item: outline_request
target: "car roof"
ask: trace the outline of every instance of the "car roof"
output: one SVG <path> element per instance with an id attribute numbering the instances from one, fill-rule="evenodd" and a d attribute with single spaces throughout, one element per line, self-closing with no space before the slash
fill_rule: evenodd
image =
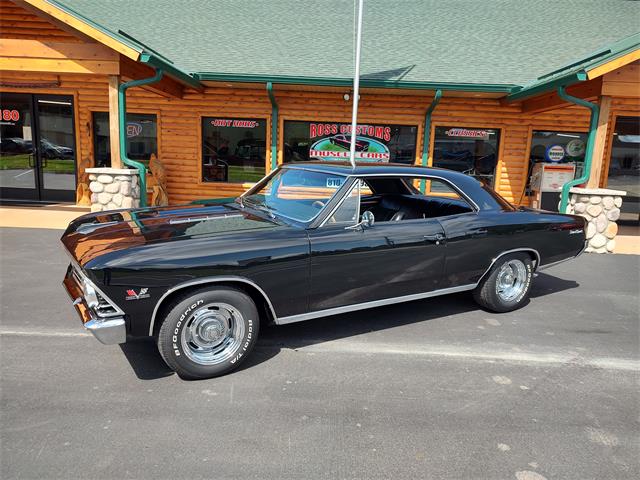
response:
<path id="1" fill-rule="evenodd" d="M 320 162 L 312 162 L 298 162 L 283 164 L 282 168 L 289 168 L 318 171 L 341 175 L 405 175 L 409 176 L 414 175 L 425 175 L 441 177 L 452 180 L 459 180 L 470 177 L 459 172 L 435 167 L 425 167 L 417 165 L 410 165 L 397 163 L 367 162 L 357 162 L 355 168 L 352 168 L 351 164 L 347 162 L 338 162 L 334 161 Z"/>

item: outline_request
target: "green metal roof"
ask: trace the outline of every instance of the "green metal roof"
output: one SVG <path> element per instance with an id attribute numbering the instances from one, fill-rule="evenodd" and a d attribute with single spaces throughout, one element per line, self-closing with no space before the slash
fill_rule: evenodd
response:
<path id="1" fill-rule="evenodd" d="M 532 88 L 550 81 L 547 72 L 555 72 L 550 77 L 561 77 L 576 68 L 575 63 L 639 31 L 640 2 L 620 0 L 365 0 L 362 63 L 362 86 L 429 88 L 506 92 Z M 48 0 L 65 7 L 109 31 L 141 46 L 156 60 L 199 79 L 349 85 L 353 72 L 354 0 Z"/>
<path id="2" fill-rule="evenodd" d="M 512 92 L 508 97 L 509 101 L 520 100 L 560 86 L 566 86 L 578 82 L 587 80 L 587 72 L 592 69 L 609 62 L 636 50 L 640 49 L 640 33 L 637 33 L 605 47 L 599 49 L 585 56 L 585 57 L 539 77 L 535 80 Z"/>

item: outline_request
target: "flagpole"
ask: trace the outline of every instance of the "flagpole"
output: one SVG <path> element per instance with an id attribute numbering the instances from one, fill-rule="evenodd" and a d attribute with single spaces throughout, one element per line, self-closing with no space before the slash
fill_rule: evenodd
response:
<path id="1" fill-rule="evenodd" d="M 359 0 L 357 23 L 356 50 L 355 61 L 354 86 L 353 97 L 352 123 L 351 132 L 350 154 L 349 158 L 352 166 L 355 170 L 355 156 L 356 136 L 357 118 L 359 98 L 360 63 L 361 50 L 362 30 L 363 6 L 363 0 Z"/>

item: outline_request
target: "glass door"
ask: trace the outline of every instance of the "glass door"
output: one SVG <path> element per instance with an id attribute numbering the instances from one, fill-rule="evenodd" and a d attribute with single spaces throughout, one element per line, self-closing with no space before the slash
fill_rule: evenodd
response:
<path id="1" fill-rule="evenodd" d="M 73 108 L 72 97 L 41 96 L 37 95 L 34 102 L 38 132 L 39 145 L 37 149 L 40 193 L 40 199 L 50 201 L 75 201 L 76 180 L 75 163 L 75 132 L 73 118 Z"/>
<path id="2" fill-rule="evenodd" d="M 610 156 L 607 187 L 612 189 L 626 191 L 627 195 L 623 199 L 623 204 L 621 208 L 621 221 L 627 221 L 638 222 L 640 214 L 640 117 L 630 116 L 618 116 L 615 123 Z"/>
<path id="3" fill-rule="evenodd" d="M 20 94 L 2 93 L 0 99 L 0 197 L 7 198 L 33 200 L 39 200 L 36 164 L 33 139 L 34 135 L 34 123 L 32 103 L 32 95 Z"/>
<path id="4" fill-rule="evenodd" d="M 11 93 L 2 93 L 0 97 L 0 197 L 7 199 L 46 201 L 75 201 L 76 179 L 76 166 L 75 129 L 73 119 L 73 98 L 69 96 L 39 95 Z"/>

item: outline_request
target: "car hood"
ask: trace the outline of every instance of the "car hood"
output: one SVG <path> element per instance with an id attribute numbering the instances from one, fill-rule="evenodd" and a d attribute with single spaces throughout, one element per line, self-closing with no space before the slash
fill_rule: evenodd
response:
<path id="1" fill-rule="evenodd" d="M 96 257 L 120 250 L 162 242 L 173 242 L 195 237 L 223 235 L 227 233 L 274 228 L 279 224 L 263 217 L 251 210 L 235 208 L 232 200 L 224 203 L 211 205 L 203 204 L 124 210 L 87 214 L 71 222 L 60 240 L 74 259 L 82 266 Z"/>

